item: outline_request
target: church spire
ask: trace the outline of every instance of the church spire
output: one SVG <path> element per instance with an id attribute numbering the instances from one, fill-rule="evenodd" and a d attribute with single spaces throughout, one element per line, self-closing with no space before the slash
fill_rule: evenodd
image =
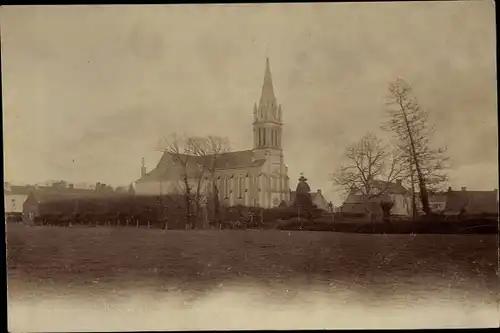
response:
<path id="1" fill-rule="evenodd" d="M 266 58 L 266 65 L 264 79 L 264 84 L 263 82 L 261 97 L 260 102 L 260 106 L 269 105 L 275 105 L 276 103 L 276 98 L 274 94 L 274 89 L 273 87 L 271 71 L 270 72 L 269 58 Z"/>
<path id="2" fill-rule="evenodd" d="M 264 81 L 262 87 L 262 91 L 259 104 L 254 106 L 254 120 L 253 124 L 254 130 L 254 148 L 257 149 L 267 148 L 279 150 L 282 149 L 281 143 L 282 131 L 282 111 L 281 106 L 278 105 L 274 92 L 269 62 L 269 58 L 266 58 L 266 64 L 264 77 Z"/>

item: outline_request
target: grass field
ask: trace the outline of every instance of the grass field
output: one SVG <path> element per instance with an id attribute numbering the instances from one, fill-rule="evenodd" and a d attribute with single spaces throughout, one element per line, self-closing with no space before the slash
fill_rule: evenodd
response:
<path id="1" fill-rule="evenodd" d="M 112 330 L 135 329 L 216 329 L 255 328 L 292 329 L 304 324 L 304 328 L 341 327 L 430 327 L 425 324 L 431 317 L 436 328 L 446 320 L 457 325 L 489 326 L 493 322 L 498 293 L 497 260 L 497 240 L 495 235 L 375 235 L 326 232 L 250 231 L 169 231 L 127 228 L 67 228 L 9 225 L 7 229 L 8 284 L 10 323 L 22 330 L 64 331 L 108 328 Z M 239 293 L 226 294 L 214 299 L 214 290 L 236 290 L 232 287 L 252 293 L 263 292 L 267 296 L 258 304 Z M 397 311 L 399 306 L 420 306 L 420 321 L 411 322 L 416 310 Z M 197 299 L 205 299 L 204 303 L 196 303 L 196 312 L 190 312 L 184 305 Z M 110 307 L 131 306 L 134 312 L 110 311 Z M 49 320 L 49 312 L 56 306 L 58 321 Z M 150 326 L 144 326 L 144 320 L 137 320 L 139 314 L 150 319 Z M 86 296 L 88 308 L 78 307 Z M 83 318 L 102 318 L 93 324 Z M 181 295 L 182 301 L 176 302 L 173 295 Z M 359 315 L 372 321 L 359 322 Z M 99 310 L 99 304 L 105 304 L 107 311 Z M 249 315 L 259 317 L 258 321 L 247 319 Z M 86 317 L 78 317 L 83 311 L 89 311 Z M 29 322 L 23 320 L 28 314 L 33 319 Z M 444 301 L 462 305 L 447 306 Z M 138 310 L 139 303 L 149 310 Z M 280 315 L 289 319 L 276 320 Z M 72 321 L 63 320 L 67 317 L 74 317 Z M 431 305 L 439 310 L 429 310 Z M 391 308 L 382 304 L 392 303 Z M 346 318 L 347 311 L 353 315 Z"/>
<path id="2" fill-rule="evenodd" d="M 498 264 L 496 235 L 370 235 L 315 232 L 261 231 L 165 231 L 144 229 L 27 227 L 20 225 L 8 225 L 7 237 L 9 277 L 16 277 L 27 279 L 50 279 L 56 283 L 86 284 L 98 280 L 102 283 L 138 281 L 142 279 L 167 282 L 180 281 L 185 285 L 206 283 L 212 285 L 223 280 L 256 279 L 263 283 L 277 281 L 301 282 L 334 279 L 347 284 L 367 286 L 385 285 L 395 278 L 409 282 L 426 278 L 452 283 L 473 281 L 476 287 L 489 289 L 497 285 L 496 271 Z"/>

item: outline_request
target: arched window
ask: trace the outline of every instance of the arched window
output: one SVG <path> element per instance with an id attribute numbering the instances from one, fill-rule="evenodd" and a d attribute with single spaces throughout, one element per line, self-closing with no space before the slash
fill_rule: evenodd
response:
<path id="1" fill-rule="evenodd" d="M 238 197 L 241 198 L 243 197 L 243 186 L 244 188 L 243 182 L 243 178 L 244 177 L 240 176 L 238 178 Z"/>
<path id="2" fill-rule="evenodd" d="M 226 198 L 229 197 L 230 190 L 229 185 L 229 177 L 226 176 L 224 179 L 224 195 Z"/>
<path id="3" fill-rule="evenodd" d="M 217 194 L 219 198 L 220 198 L 222 194 L 222 190 L 221 177 L 217 177 L 215 183 L 215 185 L 217 190 Z"/>

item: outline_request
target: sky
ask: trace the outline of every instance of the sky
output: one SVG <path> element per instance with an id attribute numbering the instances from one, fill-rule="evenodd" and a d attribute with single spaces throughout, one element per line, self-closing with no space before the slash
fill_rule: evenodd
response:
<path id="1" fill-rule="evenodd" d="M 158 140 L 173 133 L 197 135 L 213 134 L 228 137 L 234 150 L 252 149 L 253 104 L 259 101 L 264 76 L 265 60 L 269 57 L 276 97 L 283 108 L 285 161 L 289 168 L 290 183 L 293 188 L 302 171 L 308 179 L 312 190 L 322 189 L 328 199 L 339 205 L 342 198 L 331 182 L 331 173 L 343 162 L 342 155 L 346 146 L 358 140 L 368 131 L 387 137 L 379 128 L 385 118 L 387 89 L 390 82 L 402 78 L 411 85 L 421 105 L 428 111 L 437 130 L 434 142 L 447 147 L 450 159 L 450 186 L 489 190 L 498 187 L 498 161 L 495 18 L 493 1 L 479 1 L 357 3 L 115 6 L 1 6 L 0 13 L 5 180 L 15 183 L 31 183 L 60 178 L 72 182 L 104 182 L 115 186 L 129 184 L 139 178 L 142 156 L 149 171 L 156 165 L 161 155 L 157 147 Z"/>

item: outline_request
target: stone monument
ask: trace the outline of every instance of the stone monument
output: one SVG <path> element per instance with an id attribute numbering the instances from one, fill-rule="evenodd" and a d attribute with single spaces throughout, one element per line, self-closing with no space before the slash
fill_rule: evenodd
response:
<path id="1" fill-rule="evenodd" d="M 295 198 L 294 202 L 294 206 L 301 208 L 302 210 L 306 210 L 311 208 L 314 206 L 313 205 L 310 192 L 310 187 L 307 182 L 307 178 L 305 178 L 303 174 L 302 172 L 297 185 Z"/>

